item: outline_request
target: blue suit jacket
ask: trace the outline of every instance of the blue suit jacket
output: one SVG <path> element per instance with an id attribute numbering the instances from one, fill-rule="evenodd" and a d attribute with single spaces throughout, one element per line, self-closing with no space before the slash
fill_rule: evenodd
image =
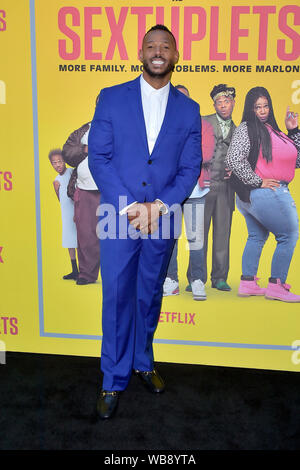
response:
<path id="1" fill-rule="evenodd" d="M 93 177 L 101 193 L 101 203 L 110 203 L 116 208 L 117 212 L 123 208 L 119 206 L 119 196 L 125 196 L 123 207 L 135 201 L 141 202 L 152 201 L 159 199 L 170 206 L 176 203 L 181 204 L 192 192 L 200 173 L 202 157 L 201 146 L 201 122 L 198 104 L 171 86 L 164 120 L 151 156 L 149 154 L 146 131 L 143 113 L 140 86 L 140 77 L 132 81 L 108 88 L 102 89 L 91 126 L 88 143 L 89 167 Z"/>

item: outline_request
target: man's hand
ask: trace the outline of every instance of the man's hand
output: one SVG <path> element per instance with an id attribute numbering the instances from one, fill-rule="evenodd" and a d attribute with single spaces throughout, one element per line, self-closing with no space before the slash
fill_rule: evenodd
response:
<path id="1" fill-rule="evenodd" d="M 152 233 L 156 230 L 158 226 L 157 221 L 160 215 L 159 203 L 154 202 L 148 203 L 136 203 L 131 206 L 127 211 L 128 219 L 131 225 L 133 225 L 135 229 L 139 230 L 145 234 Z"/>

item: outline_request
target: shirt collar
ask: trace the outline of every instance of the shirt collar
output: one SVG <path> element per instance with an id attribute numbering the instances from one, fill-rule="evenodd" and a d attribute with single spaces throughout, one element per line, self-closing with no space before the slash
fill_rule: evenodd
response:
<path id="1" fill-rule="evenodd" d="M 151 96 L 149 95 L 154 94 L 159 97 L 160 96 L 162 97 L 168 94 L 169 93 L 170 83 L 169 81 L 164 87 L 163 87 L 159 89 L 156 89 L 151 86 L 143 77 L 143 75 L 141 75 L 140 83 L 141 85 L 141 91 L 147 96 Z"/>
<path id="2" fill-rule="evenodd" d="M 222 119 L 218 114 L 217 112 L 216 114 L 217 118 L 220 124 L 222 124 L 228 127 L 229 127 L 232 121 L 232 119 L 230 118 L 227 120 Z"/>

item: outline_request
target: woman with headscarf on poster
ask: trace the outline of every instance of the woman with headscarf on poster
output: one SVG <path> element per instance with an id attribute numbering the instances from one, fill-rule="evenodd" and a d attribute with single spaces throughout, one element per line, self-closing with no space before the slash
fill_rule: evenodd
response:
<path id="1" fill-rule="evenodd" d="M 244 215 L 248 231 L 248 237 L 242 258 L 242 274 L 238 292 L 239 296 L 247 297 L 251 295 L 260 295 L 266 298 L 288 302 L 300 302 L 300 296 L 292 293 L 286 279 L 296 243 L 298 239 L 298 217 L 295 203 L 289 191 L 288 184 L 293 180 L 296 168 L 300 168 L 300 132 L 298 128 L 298 115 L 287 109 L 285 120 L 288 136 L 279 129 L 274 114 L 271 98 L 268 91 L 262 87 L 254 87 L 248 93 L 245 100 L 242 122 L 235 131 L 226 158 L 228 168 L 232 170 L 231 181 L 237 193 L 237 206 L 240 212 Z M 271 274 L 267 288 L 262 288 L 258 285 L 256 276 L 263 247 L 271 231 L 274 235 L 277 243 L 272 259 Z"/>

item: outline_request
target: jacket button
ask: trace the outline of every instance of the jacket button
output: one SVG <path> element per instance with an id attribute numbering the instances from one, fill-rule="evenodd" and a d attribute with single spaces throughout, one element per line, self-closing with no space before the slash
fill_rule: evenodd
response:
<path id="1" fill-rule="evenodd" d="M 142 185 L 145 186 L 148 184 L 146 182 L 142 182 Z"/>
<path id="2" fill-rule="evenodd" d="M 149 166 L 151 163 L 152 165 L 152 160 L 150 158 L 148 161 Z"/>

